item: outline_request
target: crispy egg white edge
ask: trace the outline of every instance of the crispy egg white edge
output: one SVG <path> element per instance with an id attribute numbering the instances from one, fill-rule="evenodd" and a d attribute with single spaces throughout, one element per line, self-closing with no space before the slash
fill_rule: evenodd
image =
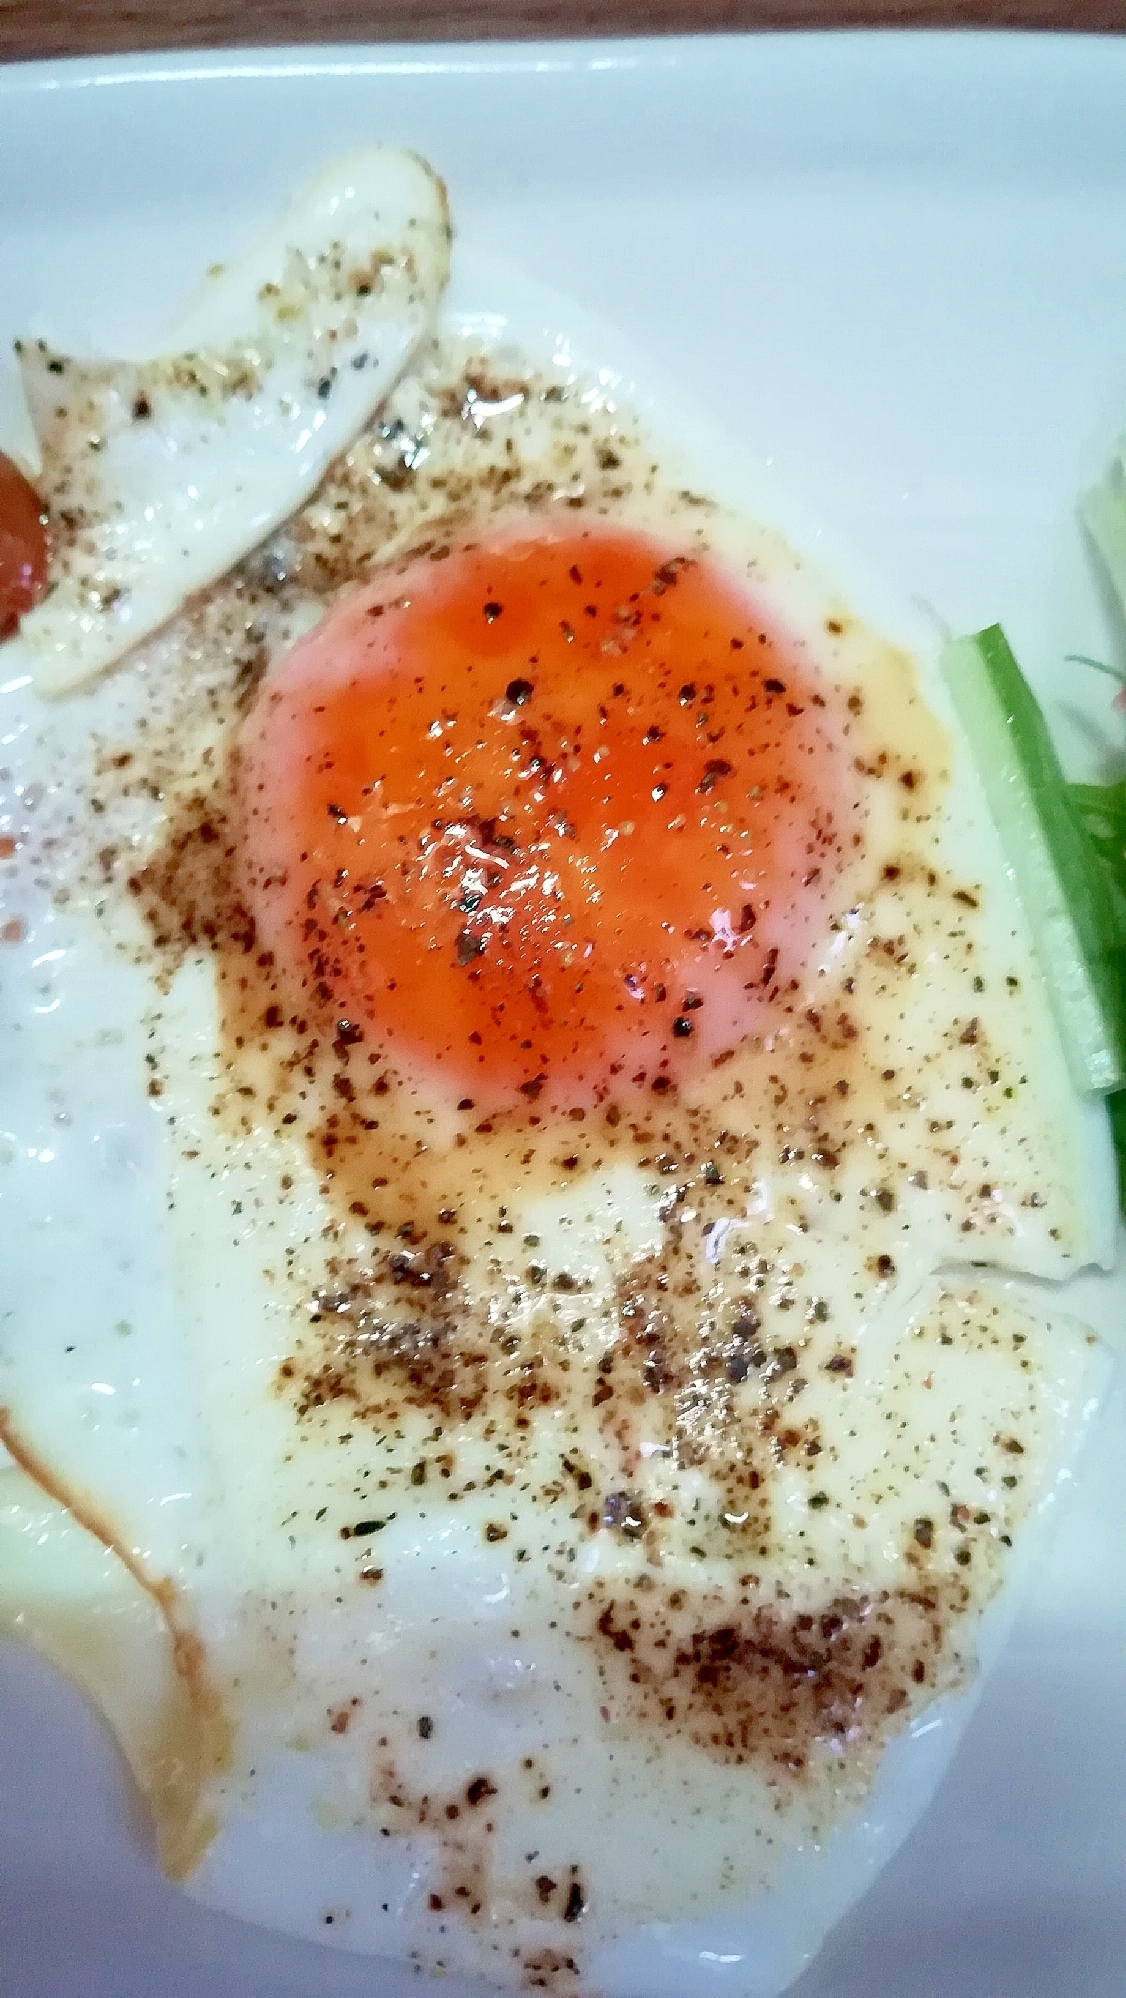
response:
<path id="1" fill-rule="evenodd" d="M 458 257 L 456 287 L 446 318 L 467 332 L 479 328 L 495 341 L 503 332 L 535 361 L 547 349 L 569 365 L 604 373 L 606 386 L 648 415 L 659 435 L 662 410 L 685 401 L 680 385 L 658 381 L 655 372 L 635 356 L 626 356 L 610 330 L 502 269 L 467 253 Z M 836 560 L 835 544 L 788 500 L 770 477 L 715 427 L 690 423 L 699 444 L 703 430 L 716 439 L 692 455 L 700 461 L 698 483 L 749 512 L 757 512 L 781 527 L 802 551 L 816 548 L 824 565 L 847 579 L 849 601 L 889 635 L 899 637 L 919 656 L 926 676 L 928 666 L 927 699 L 941 713 L 942 689 L 933 684 L 934 638 L 924 619 L 893 603 L 876 579 L 866 579 L 852 556 Z M 716 1977 L 740 1988 L 778 1990 L 779 1964 L 761 1966 L 769 1981 L 748 1987 L 746 1953 L 736 1947 L 737 1922 L 732 1922 L 732 1951 L 725 1952 L 716 1924 L 707 1924 L 707 1943 L 697 1927 L 654 1933 L 616 1945 L 612 1960 L 604 1962 L 606 1989 L 678 1993 L 706 1949 L 709 1980 Z M 976 1694 L 940 1703 L 927 1711 L 925 1728 L 916 1729 L 911 1753 L 926 1734 L 922 1788 L 905 1821 L 885 1802 L 895 1765 L 908 1752 L 906 1741 L 891 1749 L 864 1818 L 866 1844 L 843 1900 L 850 1900 L 891 1852 L 924 1804 L 968 1718 Z M 1111 1260 L 1115 1209 L 1110 1154 L 1102 1105 L 1085 1106 L 1092 1148 L 1091 1188 L 1097 1217 L 1093 1232 L 1099 1262 Z M 1015 1564 L 1002 1600 L 993 1606 L 982 1625 L 980 1656 L 987 1667 L 1001 1645 L 1037 1551 L 1030 1547 Z M 475 300 L 504 298 L 510 309 L 500 316 Z M 622 365 L 612 374 L 604 369 L 607 353 L 617 354 Z M 819 1925 L 819 1935 L 843 1910 L 835 1905 Z M 1121 1299 L 1121 1284 L 1108 1286 L 1108 1298 Z M 731 1965 L 715 1961 L 717 1940 Z M 786 1967 L 783 1983 L 801 1966 Z M 561 321 L 569 328 L 565 338 L 556 331 Z"/>

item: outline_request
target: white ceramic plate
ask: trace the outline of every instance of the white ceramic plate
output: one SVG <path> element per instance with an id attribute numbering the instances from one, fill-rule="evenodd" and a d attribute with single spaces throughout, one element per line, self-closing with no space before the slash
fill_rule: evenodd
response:
<path id="1" fill-rule="evenodd" d="M 24 67 L 0 74 L 0 347 L 29 326 L 74 346 L 141 340 L 164 322 L 200 267 L 223 256 L 307 171 L 347 145 L 373 136 L 418 147 L 447 175 L 462 236 L 604 316 L 769 460 L 814 512 L 838 526 L 898 585 L 960 629 L 1001 618 L 1035 680 L 1076 770 L 1097 768 L 1106 747 L 1062 688 L 1062 654 L 1112 645 L 1071 515 L 1126 413 L 1126 42 L 865 36 L 251 55 Z M 1120 1998 L 1126 1972 L 1126 1422 L 1119 1388 L 1084 1463 L 1056 1543 L 938 1798 L 913 1836 L 799 1986 L 800 1998 Z M 0 1990 L 14 1998 L 396 1998 L 414 1984 L 405 1971 L 296 1944 L 206 1913 L 162 1882 L 108 1740 L 71 1691 L 22 1654 L 0 1649 Z"/>

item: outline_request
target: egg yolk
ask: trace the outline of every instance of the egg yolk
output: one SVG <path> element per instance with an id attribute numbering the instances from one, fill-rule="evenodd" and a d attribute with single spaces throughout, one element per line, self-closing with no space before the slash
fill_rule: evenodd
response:
<path id="1" fill-rule="evenodd" d="M 39 497 L 12 460 L 0 452 L 0 639 L 13 633 L 21 617 L 43 598 L 47 584 L 48 546 Z"/>
<path id="2" fill-rule="evenodd" d="M 685 556 L 641 534 L 602 529 L 526 532 L 421 561 L 348 595 L 265 681 L 243 726 L 238 761 L 244 891 L 300 1017 L 383 1050 L 400 1073 L 425 1071 L 466 1108 L 524 1100 L 575 1104 L 631 1083 L 663 1091 L 724 1056 L 790 992 L 826 927 L 826 897 L 839 866 L 849 809 L 837 700 L 747 590 L 708 558 Z"/>

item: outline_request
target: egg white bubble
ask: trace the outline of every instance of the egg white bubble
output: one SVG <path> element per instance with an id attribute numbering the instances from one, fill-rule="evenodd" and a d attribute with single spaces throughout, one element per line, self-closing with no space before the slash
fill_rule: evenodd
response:
<path id="1" fill-rule="evenodd" d="M 700 489 L 780 529 L 833 576 L 850 607 L 913 651 L 930 706 L 949 731 L 960 811 L 943 832 L 950 869 L 987 886 L 992 918 L 981 961 L 1024 982 L 1014 1057 L 1036 1074 L 1036 1102 L 1012 1110 L 1014 1142 L 1035 1150 L 1052 1182 L 1051 1210 L 1013 1205 L 984 1248 L 1000 1276 L 975 1271 L 930 1189 L 902 1191 L 897 1288 L 868 1287 L 852 1309 L 866 1254 L 833 1208 L 819 1209 L 818 1286 L 857 1350 L 849 1401 L 869 1425 L 851 1460 L 823 1470 L 824 1506 L 811 1511 L 802 1477 L 780 1472 L 775 1493 L 832 1575 L 894 1578 L 918 1497 L 908 1469 L 889 1496 L 886 1440 L 901 1416 L 954 1480 L 973 1477 L 1002 1420 L 1024 1421 L 1022 1459 L 1037 1495 L 1004 1561 L 1004 1587 L 971 1635 L 979 1677 L 931 1702 L 888 1747 L 865 1801 L 829 1825 L 820 1791 L 779 1813 L 765 1787 L 711 1764 L 678 1737 L 631 1730 L 587 1647 L 554 1631 L 556 1541 L 532 1498 L 482 1487 L 443 1509 L 426 1486 L 377 1497 L 379 1446 L 344 1419 L 299 1440 L 276 1371 L 293 1348 L 293 1293 L 282 1280 L 287 1257 L 314 1270 L 326 1212 L 313 1165 L 263 1131 L 234 1141 L 213 1116 L 221 1036 L 211 962 L 186 962 L 157 1003 L 150 969 L 118 951 L 121 924 L 52 900 L 50 876 L 7 867 L 1 887 L 26 931 L 0 961 L 0 1026 L 6 1069 L 0 1180 L 0 1293 L 20 1304 L 0 1328 L 0 1404 L 150 1577 L 171 1578 L 221 1685 L 234 1747 L 203 1772 L 185 1838 L 188 1890 L 210 1904 L 300 1936 L 518 1981 L 538 1950 L 581 1949 L 583 1987 L 617 1998 L 687 1998 L 719 1987 L 737 1998 L 775 1998 L 919 1817 L 953 1752 L 1036 1563 L 1105 1381 L 1105 1357 L 1058 1304 L 1061 1277 L 1113 1265 L 1116 1187 L 1104 1110 L 1075 1096 L 1036 975 L 1013 888 L 965 745 L 936 676 L 933 628 L 780 493 L 772 476 L 692 414 L 684 385 L 661 379 L 605 329 L 466 243 L 457 248 L 447 330 L 592 383 L 591 396 L 639 408 L 658 435 L 667 478 L 681 457 Z M 135 1577 L 17 1468 L 0 1471 L 0 1619 L 76 1672 L 109 1714 L 144 1788 L 159 1794 L 150 1741 L 177 1690 L 161 1619 Z M 172 669 L 172 639 L 151 646 L 143 670 L 47 712 L 25 686 L 3 694 L 0 829 L 37 827 L 37 859 L 70 841 L 68 779 L 94 732 L 114 740 L 144 711 L 145 679 Z M 526 1236 L 582 1281 L 590 1360 L 608 1339 L 616 1275 L 662 1241 L 662 1186 L 635 1167 L 616 1167 L 551 1192 L 511 1193 L 513 1257 Z M 473 1769 L 505 1770 L 488 1868 L 500 1884 L 492 1927 L 436 1921 L 428 1902 L 448 1870 L 421 1802 L 460 1795 Z M 568 1930 L 503 1896 L 537 1850 L 554 1880 L 580 1852 L 592 1911 Z M 580 1543 L 574 1565 L 589 1582 L 623 1587 L 638 1565 L 634 1548 L 603 1532 Z M 748 1191 L 746 1227 L 780 1228 L 793 1181 L 765 1162 Z M 743 1226 L 684 1221 L 694 1268 L 724 1274 Z M 826 598 L 780 569 L 768 585 L 791 630 L 813 632 Z M 952 1003 L 937 956 L 896 1032 L 919 1037 Z M 955 1295 L 1003 1327 L 1003 1345 L 940 1332 Z M 964 1134 L 966 1183 L 988 1177 L 999 1140 L 987 1117 Z M 457 1861 L 468 1878 L 484 1865 L 471 1813 L 462 1813 Z M 336 1520 L 379 1519 L 359 1540 L 312 1530 L 319 1507 Z M 805 1391 L 830 1428 L 840 1391 L 818 1376 Z M 226 322 L 218 292 L 191 337 L 221 342 Z M 662 1476 L 662 1444 L 642 1437 L 640 1480 Z M 489 1454 L 472 1435 L 458 1444 L 463 1473 Z M 292 1180 L 283 1208 L 269 1199 L 282 1171 Z M 119 1649 L 91 1645 L 93 1627 L 113 1631 Z M 378 1730 L 394 1736 L 382 1781 Z M 858 1492 L 880 1493 L 854 1523 Z M 155 809 L 137 806 L 138 839 Z M 383 1836 L 398 1812 L 411 1828 Z"/>

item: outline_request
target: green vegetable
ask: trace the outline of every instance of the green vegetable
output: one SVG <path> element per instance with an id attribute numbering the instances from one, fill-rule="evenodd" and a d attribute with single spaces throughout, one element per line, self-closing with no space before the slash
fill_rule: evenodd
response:
<path id="1" fill-rule="evenodd" d="M 972 636 L 951 641 L 943 652 L 943 670 L 970 741 L 1031 929 L 1076 1085 L 1085 1092 L 1111 1093 L 1126 1081 L 1126 789 L 1068 785 L 1043 716 L 999 625 Z M 1126 579 L 1126 510 L 1123 516 L 1123 575 Z M 1121 1118 L 1126 1142 L 1126 1109 Z"/>
<path id="2" fill-rule="evenodd" d="M 1068 789 L 1079 819 L 1100 863 L 1102 892 L 1111 897 L 1115 922 L 1126 942 L 1126 778 L 1107 785 L 1071 784 Z"/>
<path id="3" fill-rule="evenodd" d="M 1126 1090 L 1113 1093 L 1107 1098 L 1112 1134 L 1116 1153 L 1118 1169 L 1119 1205 L 1122 1212 L 1126 1216 Z"/>
<path id="4" fill-rule="evenodd" d="M 1083 495 L 1079 507 L 1080 518 L 1105 567 L 1108 577 L 1122 607 L 1126 611 L 1126 476 L 1121 455 L 1116 459 L 1109 477 Z"/>
<path id="5" fill-rule="evenodd" d="M 1120 956 L 1126 952 L 1126 779 L 1107 785 L 1073 785 L 1069 787 L 1078 812 L 1099 862 L 1102 890 L 1121 940 Z M 1118 1163 L 1120 1208 L 1126 1215 L 1126 1089 L 1111 1094 L 1107 1100 Z M 1126 966 L 1120 969 L 1120 990 L 1126 989 Z"/>

